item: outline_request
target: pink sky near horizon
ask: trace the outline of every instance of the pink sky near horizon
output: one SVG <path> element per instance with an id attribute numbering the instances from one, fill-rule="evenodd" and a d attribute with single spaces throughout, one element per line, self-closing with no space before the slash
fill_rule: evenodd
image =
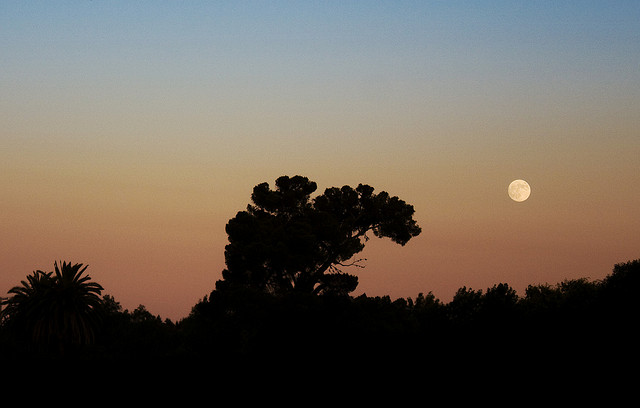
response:
<path id="1" fill-rule="evenodd" d="M 51 270 L 56 260 L 90 265 L 86 272 L 130 312 L 142 303 L 150 312 L 175 321 L 187 316 L 192 306 L 212 291 L 224 267 L 225 223 L 248 204 L 253 186 L 286 175 L 303 175 L 318 183 L 318 193 L 332 186 L 367 184 L 413 204 L 422 233 L 403 247 L 372 237 L 363 253 L 366 268 L 352 271 L 360 277 L 355 295 L 410 297 L 429 292 L 447 303 L 459 287 L 485 288 L 507 282 L 523 296 L 526 286 L 578 278 L 603 279 L 617 263 L 640 258 L 640 6 L 634 2 L 597 2 L 518 4 L 492 1 L 476 5 L 420 2 L 329 3 L 318 5 L 273 2 L 239 6 L 217 4 L 65 2 L 62 6 L 9 1 L 0 5 L 0 48 L 3 56 L 0 80 L 0 297 L 36 269 Z M 508 199 L 507 186 L 514 179 L 526 179 L 533 189 L 530 198 L 521 204 Z"/>

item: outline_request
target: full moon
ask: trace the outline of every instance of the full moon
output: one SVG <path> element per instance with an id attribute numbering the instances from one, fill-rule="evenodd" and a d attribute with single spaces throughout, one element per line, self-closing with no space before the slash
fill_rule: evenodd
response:
<path id="1" fill-rule="evenodd" d="M 527 200 L 531 193 L 531 189 L 529 185 L 526 181 L 518 179 L 511 182 L 508 188 L 508 194 L 511 199 L 517 202 L 521 202 Z"/>

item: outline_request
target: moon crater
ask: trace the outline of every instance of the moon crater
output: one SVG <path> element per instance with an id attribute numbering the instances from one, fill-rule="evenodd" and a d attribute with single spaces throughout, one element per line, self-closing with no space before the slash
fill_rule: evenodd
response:
<path id="1" fill-rule="evenodd" d="M 531 191 L 530 185 L 524 180 L 519 179 L 511 182 L 508 187 L 508 194 L 511 199 L 517 202 L 521 202 L 526 200 L 529 198 Z"/>

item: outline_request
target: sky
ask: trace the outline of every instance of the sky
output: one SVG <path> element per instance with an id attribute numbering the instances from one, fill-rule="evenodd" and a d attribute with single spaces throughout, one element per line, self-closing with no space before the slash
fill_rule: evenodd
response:
<path id="1" fill-rule="evenodd" d="M 318 193 L 329 187 L 363 183 L 412 203 L 422 234 L 404 246 L 373 238 L 366 245 L 364 269 L 347 270 L 360 278 L 354 295 L 411 297 L 430 292 L 446 303 L 460 287 L 482 290 L 506 282 L 523 297 L 527 285 L 556 284 L 567 279 L 603 279 L 617 263 L 640 258 L 640 4 L 636 1 L 113 1 L 4 1 L 0 2 L 0 297 L 36 269 L 51 271 L 55 260 L 89 265 L 86 272 L 130 312 L 141 304 L 152 314 L 178 321 L 213 288 L 224 267 L 225 223 L 248 205 L 253 186 L 286 175 L 303 175 L 318 183 Z M 508 198 L 507 187 L 514 179 L 524 179 L 532 186 L 530 199 L 519 203 Z"/>

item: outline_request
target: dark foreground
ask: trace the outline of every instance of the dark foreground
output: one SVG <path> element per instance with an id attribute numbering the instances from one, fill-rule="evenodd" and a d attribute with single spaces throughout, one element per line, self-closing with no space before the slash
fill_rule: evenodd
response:
<path id="1" fill-rule="evenodd" d="M 141 307 L 132 312 L 123 311 L 113 299 L 107 296 L 94 343 L 87 345 L 33 344 L 28 335 L 7 324 L 0 327 L 0 358 L 6 362 L 21 361 L 137 362 L 180 362 L 221 367 L 227 366 L 242 367 L 247 365 L 269 367 L 290 365 L 345 370 L 351 367 L 392 365 L 432 370 L 451 369 L 457 367 L 501 367 L 505 370 L 551 368 L 556 374 L 566 369 L 605 367 L 614 370 L 637 362 L 640 336 L 637 329 L 640 321 L 640 260 L 614 266 L 614 272 L 601 281 L 591 282 L 585 279 L 566 281 L 555 286 L 530 286 L 521 298 L 507 284 L 500 284 L 483 291 L 461 288 L 450 303 L 444 304 L 430 294 L 420 294 L 417 298 L 392 300 L 388 297 L 291 295 L 277 297 L 249 290 L 215 291 L 196 305 L 188 317 L 176 323 L 153 316 Z"/>

